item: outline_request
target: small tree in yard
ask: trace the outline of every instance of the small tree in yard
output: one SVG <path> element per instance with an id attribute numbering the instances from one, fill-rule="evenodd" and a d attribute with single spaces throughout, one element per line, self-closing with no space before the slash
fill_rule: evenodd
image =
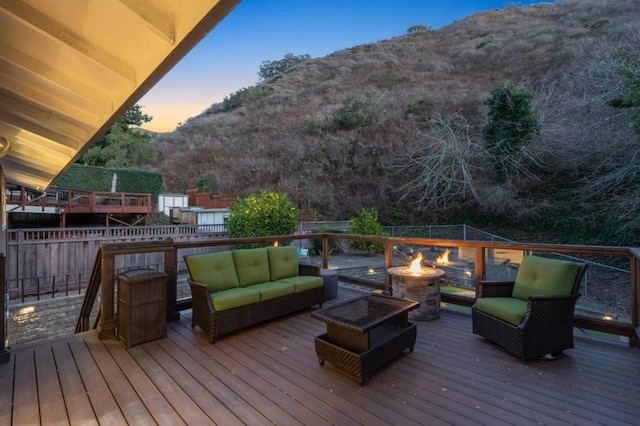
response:
<path id="1" fill-rule="evenodd" d="M 259 193 L 248 196 L 229 208 L 230 213 L 228 227 L 229 236 L 234 238 L 241 237 L 252 237 L 294 234 L 297 225 L 299 210 L 290 200 L 286 194 L 263 190 Z M 257 247 L 258 243 L 246 245 L 246 247 Z"/>
<path id="2" fill-rule="evenodd" d="M 382 229 L 382 227 L 378 221 L 378 215 L 376 210 L 372 209 L 362 209 L 359 213 L 357 217 L 350 219 L 350 232 L 354 234 L 363 235 L 377 235 L 382 236 L 387 235 Z M 383 249 L 383 245 L 380 243 L 368 241 L 352 241 L 351 245 L 358 250 L 365 250 L 369 256 L 373 252 L 378 251 Z"/>

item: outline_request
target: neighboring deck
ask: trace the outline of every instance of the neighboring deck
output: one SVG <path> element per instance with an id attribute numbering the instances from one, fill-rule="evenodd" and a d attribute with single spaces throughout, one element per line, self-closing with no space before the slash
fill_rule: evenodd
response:
<path id="1" fill-rule="evenodd" d="M 169 324 L 168 337 L 126 349 L 116 340 L 99 341 L 93 332 L 11 351 L 11 361 L 0 366 L 0 424 L 128 424 L 276 424 L 285 425 L 360 424 L 371 425 L 452 424 L 459 425 L 482 424 L 640 424 L 640 353 L 623 343 L 612 343 L 580 335 L 576 336 L 575 349 L 568 350 L 561 360 L 521 362 L 471 332 L 471 315 L 444 309 L 439 320 L 418 322 L 418 336 L 414 352 L 406 352 L 372 377 L 364 387 L 327 364 L 322 368 L 316 360 L 313 338 L 325 331 L 325 324 L 311 318 L 307 311 L 239 332 L 212 344 L 190 328 L 190 312 L 183 312 L 182 321 Z M 338 298 L 326 303 L 335 303 L 360 294 L 341 286 Z"/>

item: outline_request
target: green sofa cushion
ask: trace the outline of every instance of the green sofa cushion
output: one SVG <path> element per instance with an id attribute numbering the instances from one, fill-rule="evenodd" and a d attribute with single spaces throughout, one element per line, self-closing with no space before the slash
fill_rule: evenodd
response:
<path id="1" fill-rule="evenodd" d="M 570 295 L 578 272 L 578 265 L 574 262 L 562 260 L 548 259 L 535 256 L 524 257 L 517 274 L 512 294 L 513 297 L 525 300 L 530 296 L 535 295 L 540 295 L 544 296 L 553 295 Z"/>
<path id="2" fill-rule="evenodd" d="M 238 276 L 240 286 L 243 287 L 251 285 L 270 281 L 270 273 L 267 248 L 258 248 L 256 249 L 241 249 L 232 251 L 236 272 Z"/>
<path id="3" fill-rule="evenodd" d="M 261 297 L 259 291 L 247 288 L 239 287 L 217 292 L 211 293 L 211 300 L 216 311 L 222 311 L 259 302 Z"/>
<path id="4" fill-rule="evenodd" d="M 294 286 L 292 283 L 282 282 L 266 282 L 268 283 L 255 284 L 244 288 L 255 290 L 259 291 L 261 299 L 259 300 L 263 301 L 286 295 L 294 293 Z"/>
<path id="5" fill-rule="evenodd" d="M 238 275 L 237 277 L 233 258 L 230 251 L 224 251 L 222 252 L 202 254 L 186 256 L 185 260 L 192 280 L 206 285 L 210 292 L 225 290 L 231 288 L 239 287 Z"/>
<path id="6" fill-rule="evenodd" d="M 526 314 L 527 302 L 521 299 L 512 297 L 486 297 L 476 299 L 476 308 L 481 311 L 492 316 L 499 318 L 516 326 L 520 324 Z"/>
<path id="7" fill-rule="evenodd" d="M 278 280 L 278 282 L 285 282 L 293 284 L 295 288 L 295 293 L 299 293 L 311 289 L 324 286 L 324 282 L 322 277 L 316 276 L 306 276 L 298 275 L 300 276 L 291 277 Z"/>
<path id="8" fill-rule="evenodd" d="M 270 272 L 270 277 L 271 281 L 275 281 L 284 278 L 296 276 L 299 274 L 298 257 L 296 248 L 292 246 L 283 246 L 279 247 L 267 247 Z"/>

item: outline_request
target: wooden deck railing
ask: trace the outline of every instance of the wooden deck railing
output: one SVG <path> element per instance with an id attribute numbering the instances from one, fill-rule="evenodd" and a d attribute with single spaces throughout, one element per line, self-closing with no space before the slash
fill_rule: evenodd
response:
<path id="1" fill-rule="evenodd" d="M 630 323 L 625 323 L 587 317 L 576 316 L 573 323 L 578 327 L 627 337 L 631 347 L 640 347 L 640 249 L 624 247 L 546 244 L 434 239 L 366 236 L 322 233 L 318 234 L 277 236 L 254 238 L 216 239 L 205 241 L 184 242 L 176 243 L 169 239 L 162 242 L 110 244 L 102 244 L 100 262 L 100 283 L 101 287 L 100 314 L 97 326 L 99 338 L 114 336 L 118 318 L 114 312 L 115 256 L 128 256 L 141 253 L 160 252 L 164 253 L 164 269 L 168 277 L 168 319 L 177 318 L 180 310 L 190 307 L 190 301 L 180 301 L 176 300 L 177 288 L 177 263 L 179 251 L 225 246 L 232 247 L 238 244 L 248 243 L 271 244 L 275 241 L 284 241 L 318 239 L 322 240 L 322 266 L 327 268 L 329 260 L 329 243 L 333 240 L 357 240 L 381 243 L 384 247 L 385 261 L 385 271 L 392 266 L 394 245 L 403 244 L 414 246 L 457 247 L 466 248 L 474 252 L 474 280 L 477 292 L 479 282 L 485 278 L 487 253 L 492 249 L 507 249 L 534 252 L 579 255 L 589 257 L 611 257 L 628 261 L 630 270 L 630 306 L 631 318 Z M 473 297 L 442 293 L 442 301 L 469 306 L 475 301 Z M 79 318 L 77 331 L 84 331 L 88 326 L 88 320 Z M 390 274 L 385 273 L 384 291 L 389 292 L 391 287 Z M 85 316 L 91 311 L 91 306 L 83 306 L 82 311 Z M 86 303 L 91 302 L 90 298 L 85 298 Z M 95 273 L 91 278 L 96 279 Z"/>
<path id="2" fill-rule="evenodd" d="M 34 199 L 28 197 L 24 188 L 20 190 L 9 192 L 7 196 L 7 204 L 18 204 L 18 207 L 13 207 L 15 211 L 23 210 L 27 205 L 40 207 L 43 211 L 47 207 L 57 209 L 58 212 L 67 214 L 80 213 L 121 213 L 148 214 L 153 211 L 153 205 L 150 194 L 112 192 L 98 192 L 58 188 L 49 190 L 41 196 Z"/>

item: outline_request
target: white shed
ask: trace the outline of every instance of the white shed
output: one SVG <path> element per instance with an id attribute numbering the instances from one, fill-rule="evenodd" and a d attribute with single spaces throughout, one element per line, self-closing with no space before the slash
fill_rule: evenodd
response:
<path id="1" fill-rule="evenodd" d="M 197 225 L 223 225 L 227 224 L 229 217 L 229 208 L 209 208 L 207 209 L 201 209 L 196 212 L 196 221 Z"/>
<path id="2" fill-rule="evenodd" d="M 186 194 L 172 193 L 160 193 L 158 196 L 158 211 L 162 212 L 168 216 L 171 216 L 171 212 L 173 207 L 177 207 L 182 208 L 188 206 L 188 197 Z"/>

